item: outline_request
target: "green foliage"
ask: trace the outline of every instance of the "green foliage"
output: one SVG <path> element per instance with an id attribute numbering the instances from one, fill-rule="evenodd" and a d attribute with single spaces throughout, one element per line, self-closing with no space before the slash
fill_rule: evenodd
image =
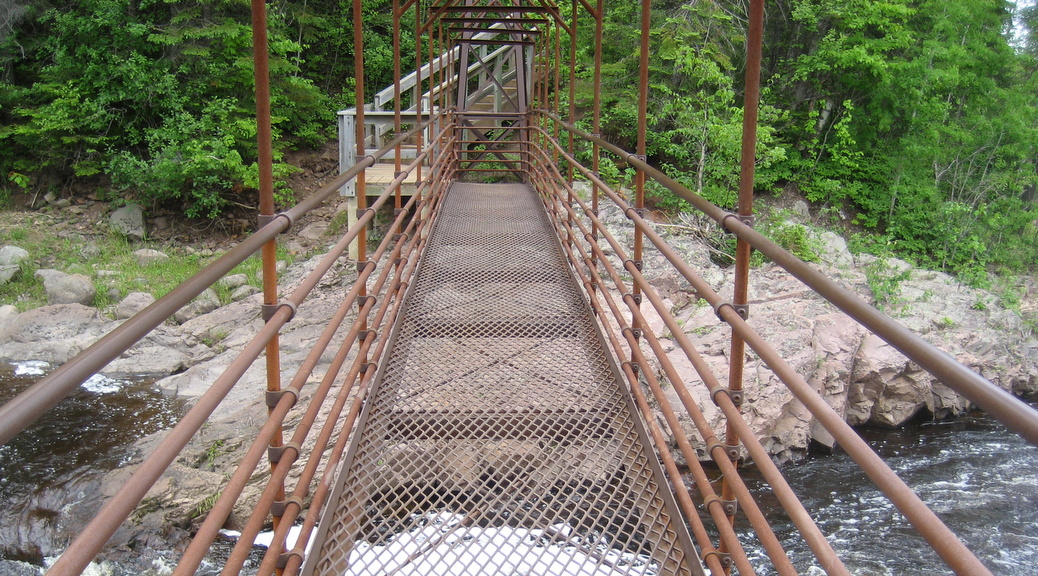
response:
<path id="1" fill-rule="evenodd" d="M 910 278 L 910 269 L 898 270 L 897 266 L 893 266 L 883 259 L 879 259 L 865 267 L 866 281 L 873 295 L 873 304 L 882 310 L 896 310 L 905 302 L 901 297 L 901 284 Z"/>
<path id="2" fill-rule="evenodd" d="M 39 186 L 54 186 L 72 179 L 110 178 L 124 195 L 144 202 L 176 204 L 190 215 L 214 217 L 245 190 L 256 186 L 256 153 L 254 91 L 249 3 L 245 0 L 80 0 L 59 5 L 43 5 L 20 23 L 0 48 L 0 63 L 8 73 L 0 79 L 0 94 L 11 92 L 11 97 L 0 96 L 0 110 L 5 128 L 0 133 L 0 171 L 9 174 L 36 174 Z M 324 140 L 323 127 L 331 125 L 331 111 L 325 96 L 303 77 L 289 55 L 299 53 L 300 46 L 287 38 L 285 25 L 275 9 L 270 18 L 270 61 L 273 129 L 278 146 L 313 145 Z M 19 42 L 26 42 L 34 50 L 11 50 Z"/>

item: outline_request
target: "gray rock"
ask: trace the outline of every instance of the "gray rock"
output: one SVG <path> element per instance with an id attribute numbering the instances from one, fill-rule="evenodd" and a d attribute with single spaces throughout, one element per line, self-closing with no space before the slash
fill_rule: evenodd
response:
<path id="1" fill-rule="evenodd" d="M 0 266 L 0 286 L 5 284 L 12 280 L 15 276 L 19 274 L 21 270 L 21 266 Z"/>
<path id="2" fill-rule="evenodd" d="M 298 234 L 299 237 L 307 240 L 314 241 L 320 240 L 325 234 L 328 228 L 328 222 L 317 222 L 310 224 L 301 230 Z"/>
<path id="3" fill-rule="evenodd" d="M 262 292 L 260 288 L 250 285 L 245 285 L 237 288 L 233 291 L 230 297 L 232 301 L 239 301 L 261 292 Z"/>
<path id="4" fill-rule="evenodd" d="M 141 266 L 145 266 L 157 263 L 163 262 L 169 259 L 169 256 L 160 251 L 152 249 L 140 249 L 133 252 L 133 254 L 137 262 Z"/>
<path id="5" fill-rule="evenodd" d="M 48 303 L 52 305 L 63 304 L 81 304 L 87 306 L 92 305 L 97 293 L 93 280 L 82 274 L 68 274 L 55 270 L 45 270 L 37 270 L 35 276 L 43 281 L 44 287 L 47 294 Z"/>
<path id="6" fill-rule="evenodd" d="M 29 252 L 19 247 L 7 245 L 0 248 L 0 285 L 6 284 L 21 272 L 21 264 L 29 259 Z"/>
<path id="7" fill-rule="evenodd" d="M 132 241 L 142 241 L 146 236 L 146 229 L 143 208 L 135 204 L 131 204 L 120 208 L 113 212 L 109 219 L 109 224 L 114 231 L 125 236 Z"/>
<path id="8" fill-rule="evenodd" d="M 29 259 L 30 255 L 29 252 L 22 248 L 10 245 L 6 245 L 0 248 L 0 266 L 18 266 L 23 262 Z"/>
<path id="9" fill-rule="evenodd" d="M 156 301 L 155 297 L 149 293 L 139 292 L 129 293 L 116 307 L 114 316 L 118 319 L 123 319 L 130 318 Z"/>
<path id="10" fill-rule="evenodd" d="M 174 315 L 174 319 L 177 323 L 182 324 L 190 320 L 211 312 L 220 307 L 220 301 L 215 291 L 211 289 L 207 289 L 194 300 L 179 310 Z"/>
<path id="11" fill-rule="evenodd" d="M 68 199 L 59 197 L 55 192 L 51 191 L 44 195 L 44 200 L 49 204 L 57 208 L 66 208 L 70 206 L 72 202 Z"/>
<path id="12" fill-rule="evenodd" d="M 46 306 L 18 314 L 0 323 L 0 360 L 11 361 L 37 360 L 58 364 L 63 363 L 101 337 L 106 331 L 107 322 L 100 318 L 96 309 L 78 304 L 64 304 L 62 305 Z"/>
<path id="13" fill-rule="evenodd" d="M 242 286 L 248 284 L 248 276 L 243 273 L 239 274 L 235 274 L 229 275 L 219 280 L 217 284 L 229 290 L 233 290 Z"/>
<path id="14" fill-rule="evenodd" d="M 817 252 L 820 260 L 832 267 L 841 268 L 851 268 L 854 264 L 854 260 L 853 256 L 849 250 L 846 241 L 840 236 L 826 230 L 821 230 L 809 228 L 810 234 L 813 241 L 817 243 Z"/>
<path id="15" fill-rule="evenodd" d="M 85 259 L 91 259 L 95 258 L 100 257 L 102 252 L 99 246 L 95 243 L 92 242 L 85 245 L 81 250 L 81 256 Z"/>

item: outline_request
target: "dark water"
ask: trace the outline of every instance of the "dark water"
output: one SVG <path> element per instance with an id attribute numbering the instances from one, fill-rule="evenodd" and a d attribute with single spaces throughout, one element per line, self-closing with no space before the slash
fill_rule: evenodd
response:
<path id="1" fill-rule="evenodd" d="M 99 480 L 107 472 L 126 464 L 134 457 L 133 442 L 143 436 L 172 426 L 182 413 L 181 403 L 163 395 L 148 382 L 135 382 L 94 377 L 31 428 L 0 448 L 0 529 L 0 560 L 14 560 L 40 564 L 45 557 L 58 555 L 73 537 L 83 515 L 92 514 L 100 504 Z M 13 366 L 0 363 L 0 404 L 5 403 L 53 368 L 49 365 L 29 362 Z M 4 565 L 0 565 L 0 575 L 5 572 Z"/>
<path id="2" fill-rule="evenodd" d="M 995 574 L 1010 576 L 1038 576 L 1038 450 L 983 414 L 975 414 L 950 422 L 924 424 L 897 430 L 863 430 L 859 432 L 901 477 Z M 852 574 L 874 576 L 951 574 L 950 570 L 844 453 L 812 458 L 783 469 L 784 474 Z M 803 574 L 822 573 L 805 543 L 794 535 L 791 523 L 769 492 L 762 492 L 759 499 L 796 568 Z M 756 566 L 767 566 L 758 573 L 769 574 L 770 563 L 758 549 Z M 764 486 L 760 480 L 749 480 L 750 486 Z"/>

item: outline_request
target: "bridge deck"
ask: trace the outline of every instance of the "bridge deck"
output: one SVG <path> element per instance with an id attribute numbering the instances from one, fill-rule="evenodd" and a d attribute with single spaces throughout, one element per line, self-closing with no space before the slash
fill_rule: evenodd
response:
<path id="1" fill-rule="evenodd" d="M 310 555 L 309 571 L 319 574 L 700 574 L 700 565 L 662 473 L 615 364 L 605 346 L 539 199 L 523 184 L 458 184 L 449 191 L 405 304 L 405 313 L 392 335 L 392 347 L 373 388 Z"/>

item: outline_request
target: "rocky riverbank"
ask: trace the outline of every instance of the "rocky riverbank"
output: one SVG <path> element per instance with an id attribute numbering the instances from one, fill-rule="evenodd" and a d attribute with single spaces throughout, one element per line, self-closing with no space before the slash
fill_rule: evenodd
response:
<path id="1" fill-rule="evenodd" d="M 776 266 L 765 264 L 751 274 L 751 324 L 853 425 L 898 426 L 916 417 L 943 418 L 964 413 L 970 404 L 864 330 Z M 879 300 L 901 322 L 1007 390 L 1026 396 L 1038 392 L 1038 343 L 1018 314 L 1003 308 L 994 294 L 966 286 L 944 274 L 916 269 L 902 261 L 851 254 L 837 235 L 809 228 L 821 260 L 815 265 L 853 292 Z M 180 539 L 216 494 L 265 415 L 262 366 L 249 370 L 211 420 L 145 500 L 132 525 L 116 535 L 112 546 L 125 550 Z M 198 398 L 262 324 L 259 295 L 242 290 L 225 305 L 208 293 L 103 370 L 106 375 L 156 378 L 156 387 L 189 403 Z M 0 361 L 42 360 L 59 365 L 122 322 L 135 310 L 150 302 L 150 294 L 127 295 L 104 311 L 79 303 L 57 303 L 22 312 L 10 306 L 0 308 Z M 777 461 L 800 459 L 813 443 L 831 447 L 831 439 L 753 353 L 748 355 L 745 414 Z M 697 304 L 685 281 L 664 267 L 661 255 L 648 253 L 645 271 L 717 375 L 726 376 L 729 335 L 708 306 Z M 283 373 L 292 376 L 356 272 L 344 264 L 318 287 L 315 297 L 301 308 L 281 336 Z M 721 295 L 731 295 L 731 270 L 712 263 L 708 249 L 676 227 L 662 227 L 669 240 Z M 329 239 L 319 223 L 299 234 L 316 254 L 285 268 L 282 289 L 290 289 L 313 267 Z M 719 430 L 721 419 L 680 350 L 669 354 L 698 396 L 696 400 Z M 132 464 L 99 479 L 98 495 L 112 495 L 133 470 Z M 141 454 L 155 446 L 164 433 L 156 433 L 136 443 Z M 622 235 L 623 215 L 605 210 L 604 217 Z M 100 498 L 75 503 L 80 517 L 99 505 Z M 262 479 L 258 474 L 243 500 L 255 500 Z M 256 278 L 233 278 L 234 290 L 255 284 Z M 651 327 L 674 350 L 660 321 Z M 684 421 L 686 435 L 698 437 L 690 422 Z M 231 520 L 231 525 L 243 519 L 247 504 Z M 62 273 L 40 274 L 41 283 Z M 314 377 L 323 375 L 323 362 Z"/>

